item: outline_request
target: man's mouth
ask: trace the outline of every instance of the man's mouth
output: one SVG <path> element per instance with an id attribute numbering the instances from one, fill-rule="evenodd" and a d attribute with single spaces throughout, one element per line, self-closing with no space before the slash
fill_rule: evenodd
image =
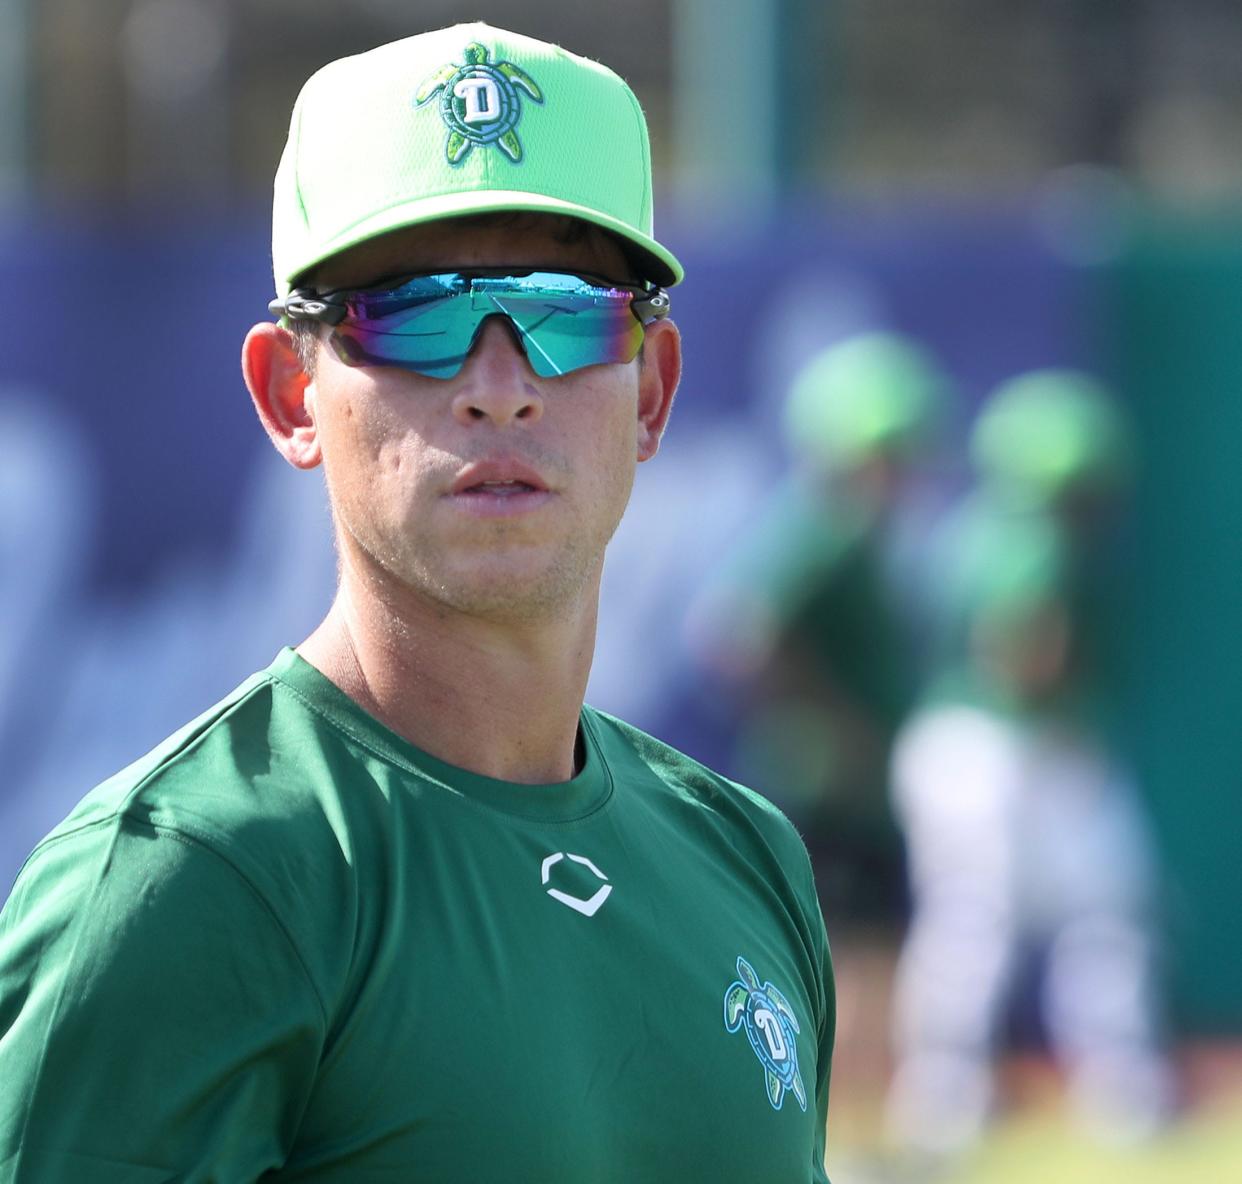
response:
<path id="1" fill-rule="evenodd" d="M 540 510 L 557 498 L 542 475 L 532 466 L 514 456 L 495 456 L 470 463 L 460 470 L 449 492 L 458 508 L 470 515 L 487 519 L 520 517 Z"/>
<path id="2" fill-rule="evenodd" d="M 511 480 L 485 481 L 467 487 L 463 492 L 467 494 L 488 494 L 502 497 L 537 491 L 535 486 L 525 481 L 515 479 Z"/>
<path id="3" fill-rule="evenodd" d="M 514 457 L 497 457 L 470 463 L 459 472 L 450 492 L 456 495 L 487 495 L 499 497 L 510 497 L 526 494 L 548 492 L 548 486 L 541 474 L 529 465 Z"/>

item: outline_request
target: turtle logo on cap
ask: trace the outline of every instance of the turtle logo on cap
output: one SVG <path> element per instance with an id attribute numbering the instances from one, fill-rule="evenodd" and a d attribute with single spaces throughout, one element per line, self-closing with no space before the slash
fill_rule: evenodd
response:
<path id="1" fill-rule="evenodd" d="M 422 81 L 415 94 L 415 106 L 422 106 L 439 94 L 439 112 L 449 132 L 446 143 L 446 158 L 453 166 L 463 162 L 475 145 L 497 145 L 514 164 L 522 161 L 523 149 L 515 130 L 521 115 L 521 90 L 535 102 L 543 103 L 543 94 L 533 79 L 516 65 L 506 61 L 489 62 L 489 51 L 480 43 L 471 43 L 464 51 L 465 64 L 449 63 Z"/>
<path id="2" fill-rule="evenodd" d="M 739 955 L 736 965 L 740 978 L 729 986 L 724 996 L 724 1020 L 727 1031 L 733 1033 L 744 1027 L 752 1049 L 764 1068 L 768 1098 L 773 1108 L 780 1110 L 787 1091 L 792 1092 L 804 1112 L 807 1108 L 807 1096 L 798 1066 L 796 1038 L 800 1028 L 790 1004 L 771 982 L 762 983 L 748 962 Z"/>

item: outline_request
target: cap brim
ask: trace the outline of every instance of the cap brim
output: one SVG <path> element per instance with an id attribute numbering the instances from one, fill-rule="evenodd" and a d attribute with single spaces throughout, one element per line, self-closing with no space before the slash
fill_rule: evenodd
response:
<path id="1" fill-rule="evenodd" d="M 668 288 L 684 278 L 684 269 L 675 256 L 651 237 L 644 235 L 625 223 L 588 207 L 528 191 L 482 190 L 474 192 L 448 194 L 401 203 L 372 214 L 326 241 L 313 259 L 307 260 L 296 275 L 284 277 L 286 288 L 285 295 L 299 277 L 323 261 L 364 242 L 393 231 L 457 217 L 496 212 L 537 212 L 574 217 L 601 227 L 619 237 L 644 267 L 644 278 Z"/>

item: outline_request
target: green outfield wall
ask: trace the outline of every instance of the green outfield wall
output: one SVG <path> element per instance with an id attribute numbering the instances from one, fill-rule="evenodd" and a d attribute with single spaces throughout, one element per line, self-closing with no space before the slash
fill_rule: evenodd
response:
<path id="1" fill-rule="evenodd" d="M 1242 220 L 1205 226 L 1148 222 L 1118 262 L 1106 270 L 1097 289 L 1105 345 L 1120 386 L 1133 402 L 1143 448 L 1143 474 L 1138 496 L 1138 556 L 1132 587 L 1133 664 L 1128 687 L 1130 735 L 1168 871 L 1167 894 L 1173 996 L 1180 1021 L 1193 1030 L 1242 1031 Z"/>

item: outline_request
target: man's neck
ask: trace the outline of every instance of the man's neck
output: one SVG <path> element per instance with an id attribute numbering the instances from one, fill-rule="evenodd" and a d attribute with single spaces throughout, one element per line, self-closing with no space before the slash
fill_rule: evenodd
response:
<path id="1" fill-rule="evenodd" d="M 594 646 L 598 588 L 587 591 L 579 605 L 536 623 L 481 620 L 410 595 L 397 601 L 376 595 L 345 575 L 328 616 L 298 649 L 300 655 L 389 728 L 437 758 L 479 774 L 519 783 L 541 784 L 565 781 L 574 775 L 578 723 Z"/>

